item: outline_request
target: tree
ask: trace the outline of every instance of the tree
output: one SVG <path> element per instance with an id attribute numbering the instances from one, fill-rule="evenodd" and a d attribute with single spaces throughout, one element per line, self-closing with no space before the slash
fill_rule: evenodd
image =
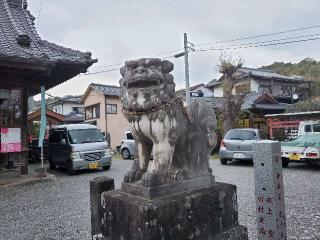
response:
<path id="1" fill-rule="evenodd" d="M 224 124 L 223 122 L 224 130 L 224 134 L 229 130 L 235 127 L 235 121 L 237 114 L 240 110 L 242 105 L 245 94 L 237 96 L 232 95 L 232 91 L 236 83 L 236 81 L 233 76 L 236 71 L 243 65 L 243 61 L 241 59 L 235 60 L 230 57 L 228 58 L 220 56 L 220 62 L 218 66 L 219 72 L 223 74 L 222 78 L 223 94 L 224 101 L 223 108 L 223 112 Z"/>
<path id="2" fill-rule="evenodd" d="M 308 99 L 310 100 L 300 101 L 298 102 L 289 107 L 286 111 L 286 112 L 291 113 L 298 112 L 315 111 L 320 111 L 320 101 L 315 99 Z"/>

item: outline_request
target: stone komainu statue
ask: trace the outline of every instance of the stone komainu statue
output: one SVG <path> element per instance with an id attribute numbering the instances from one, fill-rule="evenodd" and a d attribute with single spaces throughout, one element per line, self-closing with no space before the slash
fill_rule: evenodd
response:
<path id="1" fill-rule="evenodd" d="M 170 61 L 153 58 L 144 58 L 137 60 L 127 61 L 120 71 L 123 78 L 119 81 L 122 88 L 121 94 L 121 98 L 123 113 L 131 125 L 133 134 L 135 138 L 137 146 L 139 160 L 134 162 L 131 170 L 125 175 L 124 182 L 127 183 L 137 182 L 146 187 L 153 187 L 167 183 L 212 175 L 208 160 L 211 153 L 216 144 L 216 136 L 215 132 L 216 124 L 216 118 L 214 110 L 206 101 L 199 99 L 192 101 L 189 108 L 185 107 L 183 101 L 175 93 L 175 85 L 171 72 L 174 66 Z M 153 160 L 149 159 L 153 152 Z"/>

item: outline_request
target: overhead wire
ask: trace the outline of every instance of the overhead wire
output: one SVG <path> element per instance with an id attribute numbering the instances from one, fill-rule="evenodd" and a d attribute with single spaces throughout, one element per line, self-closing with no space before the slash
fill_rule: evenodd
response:
<path id="1" fill-rule="evenodd" d="M 215 48 L 199 49 L 195 50 L 195 52 L 199 52 L 214 51 L 234 50 L 239 49 L 254 48 L 270 46 L 274 46 L 288 44 L 298 43 L 303 42 L 312 41 L 320 39 L 320 37 L 317 37 L 313 38 L 297 40 L 283 42 L 273 43 L 261 44 L 253 45 L 239 46 L 233 47 Z"/>
<path id="2" fill-rule="evenodd" d="M 244 46 L 251 45 L 264 44 L 262 43 L 276 42 L 288 40 L 292 39 L 296 39 L 309 37 L 320 36 L 320 33 L 314 33 L 316 34 L 303 35 L 290 37 L 277 39 L 268 40 L 256 42 L 243 43 L 230 45 L 215 47 L 216 48 L 220 48 L 233 47 Z"/>
<path id="3" fill-rule="evenodd" d="M 267 40 L 265 41 L 252 42 L 246 43 L 242 43 L 231 45 L 214 47 L 210 48 L 206 48 L 194 49 L 193 52 L 219 51 L 240 49 L 253 48 L 282 45 L 286 44 L 290 44 L 303 42 L 312 41 L 320 39 L 320 37 L 315 37 L 320 35 L 318 32 L 314 34 L 303 35 L 284 38 Z M 251 39 L 277 35 L 293 32 L 312 29 L 316 28 L 320 28 L 320 25 L 310 26 L 301 28 L 291 29 L 289 30 L 257 35 L 251 36 L 222 41 L 218 41 L 204 44 L 197 44 L 193 45 L 194 47 L 203 46 L 221 43 L 225 43 Z M 83 76 L 94 75 L 109 72 L 120 70 L 120 68 L 111 68 L 113 69 L 100 70 L 102 71 L 89 72 L 78 75 Z M 98 66 L 95 68 L 101 68 L 118 66 L 124 63 L 120 62 L 118 63 Z M 167 59 L 174 58 L 176 54 L 167 56 L 161 58 L 162 60 Z M 176 52 L 184 48 L 180 48 L 166 52 L 167 53 Z M 296 40 L 291 39 L 296 39 L 309 37 L 313 37 L 315 38 L 311 38 Z M 293 40 L 291 41 L 285 41 L 287 40 Z M 162 56 L 158 56 L 159 58 Z"/>
<path id="4" fill-rule="evenodd" d="M 311 29 L 320 28 L 320 25 L 314 25 L 312 26 L 304 27 L 300 28 L 292 29 L 284 31 L 275 32 L 263 34 L 255 35 L 247 37 L 244 37 L 227 40 L 218 41 L 210 42 L 206 43 L 198 44 L 198 46 L 202 46 L 215 44 L 233 42 L 242 40 L 246 40 L 251 39 L 264 37 L 278 35 L 286 33 L 288 33 L 300 31 L 307 30 Z"/>
<path id="5" fill-rule="evenodd" d="M 37 22 L 37 25 L 39 25 L 41 13 L 43 6 L 45 0 L 41 0 L 39 7 L 38 14 L 37 19 L 36 17 L 37 21 L 36 19 Z"/>

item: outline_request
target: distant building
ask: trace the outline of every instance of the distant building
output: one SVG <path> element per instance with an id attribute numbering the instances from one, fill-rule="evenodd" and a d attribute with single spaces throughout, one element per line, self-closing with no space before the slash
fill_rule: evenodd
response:
<path id="1" fill-rule="evenodd" d="M 85 114 L 85 122 L 93 124 L 100 128 L 102 132 L 106 135 L 109 141 L 111 148 L 114 148 L 120 144 L 125 131 L 129 130 L 130 126 L 129 124 L 122 114 L 121 109 L 121 105 L 119 95 L 120 87 L 116 86 L 110 85 L 97 84 L 91 83 L 82 98 L 84 104 Z"/>
<path id="2" fill-rule="evenodd" d="M 206 87 L 206 85 L 202 83 L 197 85 L 192 86 L 189 88 L 190 92 L 190 97 L 213 97 L 213 92 L 210 88 Z M 185 97 L 185 89 L 181 89 L 177 91 L 176 94 L 179 96 Z"/>
<path id="3" fill-rule="evenodd" d="M 67 115 L 73 112 L 82 112 L 83 114 L 84 110 L 83 104 L 81 101 L 82 97 L 81 95 L 77 96 L 75 96 L 67 95 L 52 103 L 48 104 L 48 107 L 52 109 L 55 112 L 59 114 L 66 115 Z"/>
<path id="4" fill-rule="evenodd" d="M 239 94 L 248 92 L 264 94 L 265 93 L 272 95 L 276 99 L 281 102 L 287 103 L 291 103 L 298 100 L 302 100 L 308 98 L 310 95 L 310 82 L 305 80 L 302 76 L 286 76 L 278 74 L 269 70 L 263 69 L 259 69 L 243 67 L 236 71 L 237 72 L 233 75 L 237 82 L 233 90 L 233 94 Z M 214 97 L 223 97 L 223 85 L 222 87 L 223 78 L 221 77 L 220 79 L 210 82 L 206 87 L 210 88 L 213 92 Z"/>

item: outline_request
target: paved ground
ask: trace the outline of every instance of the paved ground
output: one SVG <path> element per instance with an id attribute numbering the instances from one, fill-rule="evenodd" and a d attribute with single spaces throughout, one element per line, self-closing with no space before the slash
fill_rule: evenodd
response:
<path id="1" fill-rule="evenodd" d="M 119 161 L 114 161 L 110 171 L 84 172 L 78 175 L 69 177 L 63 170 L 56 170 L 52 173 L 57 174 L 58 180 L 55 184 L 51 182 L 26 186 L 20 186 L 7 189 L 0 189 L 0 239 L 11 240 L 64 240 L 68 239 L 81 240 L 90 240 L 89 186 L 89 180 L 98 176 L 107 175 L 115 179 L 116 187 L 120 185 L 124 172 L 130 167 L 131 161 Z M 284 170 L 284 175 L 286 195 L 288 226 L 288 239 L 320 239 L 320 169 L 310 169 L 301 165 L 296 165 Z M 238 195 L 240 223 L 249 227 L 250 239 L 255 239 L 255 229 L 253 171 L 251 164 L 237 164 L 225 166 L 221 166 L 218 161 L 211 161 L 213 171 L 219 181 L 231 183 L 238 185 Z"/>

